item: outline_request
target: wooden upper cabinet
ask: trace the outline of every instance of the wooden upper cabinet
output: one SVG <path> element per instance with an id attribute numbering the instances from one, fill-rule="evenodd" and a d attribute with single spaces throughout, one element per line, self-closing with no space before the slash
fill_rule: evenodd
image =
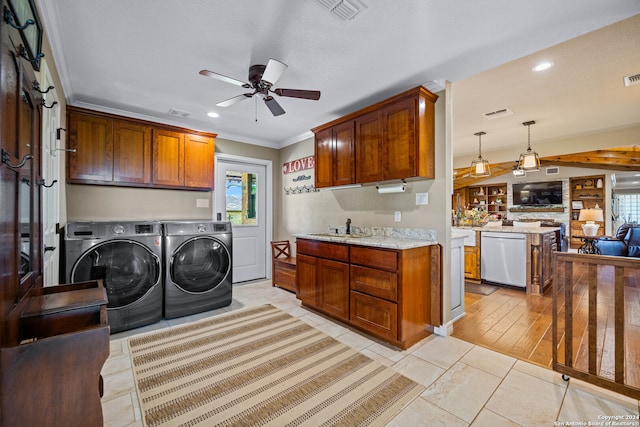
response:
<path id="1" fill-rule="evenodd" d="M 435 103 L 438 97 L 420 86 L 311 130 L 316 134 L 316 187 L 330 186 L 325 175 L 330 169 L 327 163 L 332 158 L 333 181 L 331 185 L 343 185 L 347 183 L 368 183 L 388 180 L 418 178 L 431 179 L 435 177 Z M 335 143 L 336 130 L 343 126 L 353 126 L 352 158 L 355 157 L 355 176 L 353 181 L 336 183 L 337 160 L 346 159 L 346 155 L 336 158 L 336 149 L 331 156 L 327 154 L 330 129 Z"/>
<path id="2" fill-rule="evenodd" d="M 214 185 L 214 149 L 215 139 L 213 138 L 191 134 L 185 134 L 184 141 L 185 183 L 186 187 L 209 189 L 213 189 Z"/>
<path id="3" fill-rule="evenodd" d="M 349 122 L 333 127 L 334 149 L 333 164 L 335 170 L 333 184 L 334 186 L 353 184 L 355 181 L 354 143 L 354 127 L 352 122 Z"/>
<path id="4" fill-rule="evenodd" d="M 214 179 L 214 160 L 215 134 L 190 132 L 184 129 L 68 106 L 68 148 L 77 150 L 68 154 L 67 171 L 67 181 L 72 183 L 203 190 L 212 190 Z"/>
<path id="5" fill-rule="evenodd" d="M 419 154 L 416 149 L 416 139 L 417 139 L 415 98 L 406 98 L 398 101 L 382 109 L 383 145 L 383 180 L 410 178 L 418 175 L 415 167 Z"/>
<path id="6" fill-rule="evenodd" d="M 139 125 L 122 121 L 114 121 L 114 133 L 113 180 L 117 182 L 147 184 L 151 182 L 151 155 L 151 129 L 147 126 Z"/>
<path id="7" fill-rule="evenodd" d="M 71 111 L 69 115 L 69 137 L 68 148 L 76 152 L 68 152 L 67 182 L 84 182 L 88 181 L 99 182 L 113 182 L 113 120 L 107 118 Z"/>
<path id="8" fill-rule="evenodd" d="M 152 158 L 153 164 L 153 183 L 156 184 L 172 186 L 184 186 L 184 134 L 166 130 L 153 130 L 153 154 Z"/>
<path id="9" fill-rule="evenodd" d="M 315 186 L 318 188 L 325 187 L 329 187 L 333 185 L 333 129 L 329 128 L 315 134 Z"/>
<path id="10" fill-rule="evenodd" d="M 356 182 L 362 183 L 375 182 L 379 181 L 383 179 L 383 164 L 382 160 L 383 156 L 382 145 L 382 129 L 379 110 L 362 116 L 355 119 L 356 143 L 356 165 L 357 169 L 356 176 Z"/>
<path id="11" fill-rule="evenodd" d="M 326 187 L 353 184 L 355 180 L 354 139 L 354 126 L 352 120 L 324 130 L 316 134 L 315 139 L 315 165 L 316 175 L 315 186 L 319 188 Z"/>

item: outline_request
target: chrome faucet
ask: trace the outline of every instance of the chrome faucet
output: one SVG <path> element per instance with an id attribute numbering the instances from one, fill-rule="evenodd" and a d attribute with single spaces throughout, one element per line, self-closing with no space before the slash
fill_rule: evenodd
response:
<path id="1" fill-rule="evenodd" d="M 350 234 L 351 219 L 349 217 L 346 222 L 346 234 Z"/>

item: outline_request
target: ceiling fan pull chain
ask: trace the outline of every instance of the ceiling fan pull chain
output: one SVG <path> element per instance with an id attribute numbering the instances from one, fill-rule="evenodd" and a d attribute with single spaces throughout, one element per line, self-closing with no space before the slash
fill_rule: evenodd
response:
<path id="1" fill-rule="evenodd" d="M 257 97 L 255 97 L 255 122 L 259 121 L 258 120 L 257 116 L 258 110 L 257 104 L 258 105 L 257 101 Z"/>

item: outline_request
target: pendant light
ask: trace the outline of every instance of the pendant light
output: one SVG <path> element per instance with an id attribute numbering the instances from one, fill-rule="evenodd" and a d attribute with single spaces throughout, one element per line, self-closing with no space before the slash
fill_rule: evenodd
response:
<path id="1" fill-rule="evenodd" d="M 470 173 L 470 177 L 484 177 L 491 176 L 491 172 L 489 162 L 482 158 L 481 151 L 481 136 L 487 134 L 484 132 L 480 132 L 473 134 L 479 137 L 479 152 L 478 159 L 471 162 Z"/>
<path id="2" fill-rule="evenodd" d="M 521 170 L 530 171 L 540 171 L 540 161 L 538 153 L 534 151 L 532 151 L 530 143 L 530 126 L 536 123 L 534 121 L 523 122 L 523 126 L 527 126 L 528 130 L 528 142 L 527 151 L 521 154 L 519 160 L 517 168 Z"/>

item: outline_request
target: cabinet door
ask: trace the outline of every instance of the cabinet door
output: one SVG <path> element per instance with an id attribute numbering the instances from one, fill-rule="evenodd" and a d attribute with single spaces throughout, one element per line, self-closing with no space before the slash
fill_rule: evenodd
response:
<path id="1" fill-rule="evenodd" d="M 186 134 L 184 145 L 185 177 L 185 186 L 189 187 L 200 188 L 213 189 L 214 185 L 214 138 L 206 137 L 198 135 Z"/>
<path id="2" fill-rule="evenodd" d="M 398 308 L 397 304 L 379 298 L 353 291 L 351 293 L 351 315 L 350 319 L 351 323 L 360 327 L 382 338 L 394 340 L 398 339 Z"/>
<path id="3" fill-rule="evenodd" d="M 184 186 L 184 134 L 165 130 L 153 130 L 153 156 L 152 160 L 153 176 L 153 184 L 172 186 Z"/>
<path id="4" fill-rule="evenodd" d="M 333 162 L 334 176 L 333 185 L 344 185 L 353 184 L 355 180 L 354 142 L 354 125 L 352 120 L 343 124 L 337 125 L 333 128 L 334 150 Z"/>
<path id="5" fill-rule="evenodd" d="M 124 121 L 114 120 L 113 175 L 113 181 L 118 182 L 126 183 L 147 184 L 151 182 L 151 146 L 150 127 L 135 124 Z"/>
<path id="6" fill-rule="evenodd" d="M 333 136 L 332 129 L 331 128 L 318 132 L 315 136 L 315 184 L 316 188 L 329 187 L 333 185 Z"/>
<path id="7" fill-rule="evenodd" d="M 67 181 L 71 182 L 94 181 L 109 182 L 113 181 L 113 120 L 75 112 L 69 112 L 69 141 L 68 148 L 76 151 L 68 153 Z"/>
<path id="8" fill-rule="evenodd" d="M 349 316 L 349 265 L 346 263 L 338 262 L 325 259 L 318 259 L 317 280 L 317 284 L 319 291 L 319 308 L 329 314 L 339 319 L 348 320 Z"/>
<path id="9" fill-rule="evenodd" d="M 356 182 L 360 183 L 375 182 L 383 179 L 382 167 L 383 167 L 382 133 L 379 110 L 355 119 L 356 139 L 357 143 L 356 162 Z"/>
<path id="10" fill-rule="evenodd" d="M 471 247 L 465 246 L 464 251 L 464 262 L 465 278 L 478 279 L 480 278 L 479 265 L 479 260 L 478 251 L 476 247 Z"/>
<path id="11" fill-rule="evenodd" d="M 317 258 L 311 256 L 303 255 L 298 253 L 296 257 L 296 268 L 297 296 L 304 304 L 317 308 L 318 306 L 317 295 L 317 279 L 316 275 L 317 267 Z"/>
<path id="12" fill-rule="evenodd" d="M 401 179 L 416 176 L 416 112 L 415 101 L 412 97 L 397 102 L 386 107 L 382 110 L 384 162 L 383 175 L 384 180 L 395 179 Z"/>

